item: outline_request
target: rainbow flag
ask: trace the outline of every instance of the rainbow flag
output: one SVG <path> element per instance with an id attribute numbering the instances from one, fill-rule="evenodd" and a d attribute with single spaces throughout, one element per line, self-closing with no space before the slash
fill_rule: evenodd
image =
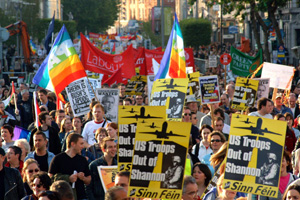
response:
<path id="1" fill-rule="evenodd" d="M 12 98 L 15 94 L 14 80 L 13 82 L 12 80 L 12 88 L 10 96 L 4 100 L 1 101 L 3 102 L 5 107 L 7 107 L 9 104 Z"/>
<path id="2" fill-rule="evenodd" d="M 173 26 L 168 42 L 167 46 L 162 59 L 161 62 L 159 70 L 155 77 L 155 81 L 156 79 L 175 78 L 186 78 L 186 62 L 185 58 L 184 45 L 182 33 L 179 25 L 176 13 L 175 14 L 175 18 Z"/>
<path id="3" fill-rule="evenodd" d="M 48 55 L 40 67 L 33 79 L 33 83 L 34 83 L 44 88 L 54 92 L 58 94 L 68 85 L 72 82 L 82 77 L 86 77 L 86 73 L 82 64 L 77 54 L 70 37 L 64 25 L 63 26 L 55 40 L 51 49 Z"/>
<path id="4" fill-rule="evenodd" d="M 41 111 L 40 111 L 37 99 L 37 95 L 35 94 L 38 92 L 33 92 L 33 96 L 34 108 L 35 122 L 35 126 L 38 127 L 41 125 L 39 119 L 39 117 L 38 117 Z"/>
<path id="5" fill-rule="evenodd" d="M 34 43 L 33 44 L 32 40 L 28 41 L 30 42 L 30 48 L 33 54 L 33 56 L 36 52 L 36 47 Z"/>

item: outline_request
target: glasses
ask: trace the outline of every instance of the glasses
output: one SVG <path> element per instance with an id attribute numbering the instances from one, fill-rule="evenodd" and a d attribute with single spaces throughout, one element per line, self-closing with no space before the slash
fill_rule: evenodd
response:
<path id="1" fill-rule="evenodd" d="M 135 98 L 138 100 L 142 100 L 144 98 Z"/>
<path id="2" fill-rule="evenodd" d="M 32 187 L 36 187 L 39 188 L 43 186 L 42 184 L 36 184 L 32 183 L 31 185 Z"/>
<path id="3" fill-rule="evenodd" d="M 216 142 L 221 142 L 221 140 L 217 139 L 215 140 L 211 140 L 211 143 Z"/>
<path id="4" fill-rule="evenodd" d="M 184 116 L 188 116 L 187 115 L 191 116 L 191 114 L 185 113 L 184 112 Z"/>
<path id="5" fill-rule="evenodd" d="M 41 170 L 37 169 L 33 169 L 35 170 L 28 170 L 28 173 L 39 172 Z"/>

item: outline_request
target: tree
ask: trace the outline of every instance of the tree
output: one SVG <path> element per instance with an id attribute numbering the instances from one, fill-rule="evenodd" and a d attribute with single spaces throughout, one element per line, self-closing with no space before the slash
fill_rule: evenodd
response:
<path id="1" fill-rule="evenodd" d="M 198 19 L 190 18 L 192 19 L 187 19 L 180 21 L 180 26 L 182 31 L 184 42 L 186 47 L 191 46 L 195 48 L 196 50 L 201 45 L 209 45 L 211 42 L 212 27 L 210 21 L 205 19 Z"/>
<path id="2" fill-rule="evenodd" d="M 88 31 L 89 32 L 98 32 L 105 31 L 109 26 L 113 25 L 118 16 L 119 10 L 119 0 L 83 0 L 85 1 L 79 0 L 61 0 L 64 7 L 64 19 L 68 19 L 68 14 L 72 13 L 74 19 L 78 25 L 77 27 L 77 31 L 82 32 Z"/>
<path id="3" fill-rule="evenodd" d="M 280 45 L 284 44 L 277 21 L 275 17 L 276 10 L 280 7 L 284 7 L 288 0 L 257 0 L 259 1 L 251 0 L 238 0 L 234 1 L 228 0 L 221 0 L 221 4 L 223 5 L 223 13 L 229 13 L 234 12 L 234 15 L 237 16 L 241 15 L 244 20 L 246 15 L 250 15 L 250 19 L 251 25 L 257 45 L 259 49 L 262 48 L 258 31 L 256 27 L 257 23 L 261 26 L 264 34 L 264 54 L 265 60 L 270 61 L 270 55 L 268 45 L 269 30 L 272 26 L 276 32 L 277 39 Z M 271 23 L 268 25 L 263 21 L 263 17 L 258 13 L 263 13 L 267 12 L 267 19 L 270 19 Z M 216 0 L 210 0 L 209 3 L 211 5 L 219 2 Z M 250 12 L 246 12 L 248 8 L 250 8 Z"/>

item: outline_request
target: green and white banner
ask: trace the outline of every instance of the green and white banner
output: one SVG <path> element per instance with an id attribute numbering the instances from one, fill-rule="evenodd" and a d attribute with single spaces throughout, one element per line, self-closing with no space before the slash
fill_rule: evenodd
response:
<path id="1" fill-rule="evenodd" d="M 233 74 L 244 77 L 246 77 L 253 73 L 260 65 L 263 61 L 262 52 L 262 50 L 260 49 L 255 57 L 252 57 L 247 55 L 242 52 L 231 46 L 231 49 L 230 54 L 232 58 L 232 60 L 230 64 L 230 69 L 232 70 Z M 261 69 L 256 75 L 256 76 L 260 76 L 261 74 Z"/>

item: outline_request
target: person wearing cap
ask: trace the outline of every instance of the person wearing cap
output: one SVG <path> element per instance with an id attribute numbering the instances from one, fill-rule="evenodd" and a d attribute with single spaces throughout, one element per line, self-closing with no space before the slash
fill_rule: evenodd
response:
<path id="1" fill-rule="evenodd" d="M 284 114 L 288 112 L 289 113 L 293 115 L 293 113 L 290 108 L 286 107 L 282 102 L 282 98 L 281 95 L 277 95 L 274 103 L 275 107 L 274 105 L 274 111 L 275 115 L 279 113 Z"/>
<path id="2" fill-rule="evenodd" d="M 23 182 L 20 174 L 19 171 L 13 168 L 9 168 L 4 166 L 3 164 L 5 159 L 5 151 L 0 146 L 0 199 L 8 200 L 21 199 L 25 196 L 25 191 Z"/>
<path id="3" fill-rule="evenodd" d="M 205 113 L 200 112 L 199 109 L 199 101 L 197 101 L 195 97 L 191 96 L 192 97 L 188 97 L 186 101 L 186 106 L 188 106 L 190 108 L 191 112 L 196 113 L 197 119 L 197 125 L 195 126 L 199 127 L 200 126 L 200 122 L 201 118 L 205 116 Z"/>

